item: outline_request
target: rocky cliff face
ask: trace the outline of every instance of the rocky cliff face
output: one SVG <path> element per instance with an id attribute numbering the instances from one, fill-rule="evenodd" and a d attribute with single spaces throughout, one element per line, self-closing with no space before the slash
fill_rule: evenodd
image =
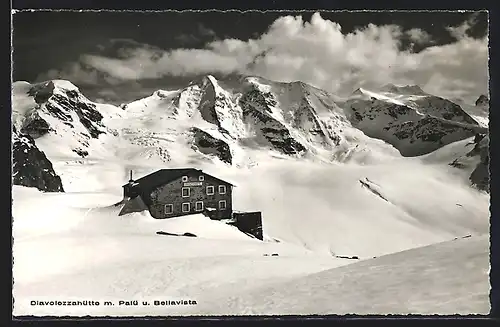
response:
<path id="1" fill-rule="evenodd" d="M 41 191 L 52 192 L 64 192 L 63 186 L 60 177 L 56 174 L 50 161 L 43 152 L 38 149 L 33 138 L 29 135 L 16 132 L 15 127 L 12 136 L 13 176 L 13 184 L 29 187 L 35 187 Z"/>
<path id="2" fill-rule="evenodd" d="M 489 135 L 479 135 L 476 137 L 474 149 L 466 155 L 469 156 L 479 156 L 480 160 L 476 167 L 470 176 L 470 180 L 473 185 L 479 189 L 484 191 L 489 192 L 490 179 L 489 176 Z"/>
<path id="3" fill-rule="evenodd" d="M 215 137 L 204 131 L 198 128 L 194 127 L 190 130 L 193 134 L 193 144 L 197 150 L 204 154 L 217 157 L 222 161 L 228 164 L 232 164 L 232 156 L 230 148 L 228 144 L 224 141 Z"/>
<path id="4" fill-rule="evenodd" d="M 458 169 L 464 170 L 470 173 L 469 180 L 472 185 L 478 189 L 489 193 L 490 178 L 489 180 L 489 136 L 486 134 L 476 134 L 471 143 L 467 143 L 466 147 L 472 146 L 472 149 L 464 154 L 454 159 L 449 165 Z"/>
<path id="5" fill-rule="evenodd" d="M 274 100 L 271 93 L 265 93 L 261 92 L 255 87 L 251 87 L 240 99 L 240 104 L 242 108 L 244 121 L 246 124 L 254 127 L 255 135 L 258 139 L 260 137 L 266 140 L 277 150 L 285 154 L 302 154 L 306 149 L 300 142 L 293 138 L 289 130 L 284 124 L 274 117 L 271 107 L 278 103 Z"/>
<path id="6" fill-rule="evenodd" d="M 421 119 L 414 121 L 406 122 L 392 125 L 386 130 L 395 137 L 391 143 L 397 147 L 403 156 L 416 156 L 426 154 L 436 150 L 445 145 L 474 136 L 478 129 L 468 126 L 455 124 L 449 121 L 430 116 L 426 116 Z"/>

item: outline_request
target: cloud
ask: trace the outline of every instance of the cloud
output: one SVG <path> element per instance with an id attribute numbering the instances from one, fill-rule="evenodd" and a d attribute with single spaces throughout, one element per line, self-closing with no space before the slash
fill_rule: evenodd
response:
<path id="1" fill-rule="evenodd" d="M 184 45 L 190 45 L 202 42 L 207 40 L 212 41 L 216 36 L 216 32 L 211 29 L 207 27 L 200 23 L 198 23 L 197 26 L 197 30 L 195 33 L 189 34 L 181 34 L 176 36 L 175 39 Z"/>
<path id="2" fill-rule="evenodd" d="M 175 37 L 175 39 L 183 45 L 189 45 L 194 44 L 198 42 L 200 42 L 200 37 L 199 39 L 196 35 L 190 34 L 180 34 Z"/>
<path id="3" fill-rule="evenodd" d="M 357 86 L 378 87 L 387 83 L 420 85 L 428 92 L 445 97 L 460 96 L 469 101 L 473 101 L 482 93 L 488 94 L 488 51 L 486 38 L 476 39 L 467 36 L 465 32 L 474 22 L 474 17 L 458 27 L 447 29 L 456 36 L 456 42 L 444 45 L 434 45 L 414 54 L 410 49 L 402 50 L 402 40 L 410 38 L 415 42 L 433 42 L 425 31 L 414 29 L 404 32 L 399 26 L 393 25 L 378 26 L 370 24 L 351 33 L 344 34 L 339 24 L 322 18 L 319 13 L 314 13 L 310 22 L 304 21 L 301 16 L 286 16 L 278 18 L 263 35 L 248 40 L 228 39 L 210 41 L 203 49 L 182 48 L 151 54 L 147 47 L 129 49 L 127 57 L 119 59 L 101 55 L 86 55 L 81 57 L 81 64 L 103 73 L 111 80 L 135 80 L 161 78 L 167 76 L 187 76 L 214 73 L 228 74 L 235 73 L 260 76 L 278 81 L 293 81 L 300 80 L 339 95 L 349 95 Z"/>
<path id="4" fill-rule="evenodd" d="M 432 42 L 433 41 L 431 35 L 429 34 L 425 31 L 421 29 L 417 28 L 413 28 L 405 32 L 405 33 L 409 38 L 410 40 L 416 44 L 427 44 Z"/>
<path id="5" fill-rule="evenodd" d="M 461 24 L 457 26 L 450 26 L 446 27 L 446 29 L 455 39 L 460 40 L 465 38 L 468 37 L 467 32 L 477 23 L 477 19 L 478 13 L 475 13 L 471 15 L 469 19 L 465 21 Z"/>
<path id="6" fill-rule="evenodd" d="M 53 79 L 64 79 L 72 81 L 73 83 L 87 85 L 97 85 L 101 84 L 114 85 L 121 83 L 122 79 L 118 77 L 113 73 L 106 73 L 106 70 L 101 70 L 94 66 L 85 64 L 85 60 L 81 60 L 78 62 L 71 62 L 63 65 L 62 69 L 52 69 L 37 76 L 36 81 L 43 81 Z M 82 59 L 86 57 L 82 55 Z"/>
<path id="7" fill-rule="evenodd" d="M 468 37 L 455 43 L 439 46 L 430 47 L 426 49 L 418 54 L 414 55 L 419 64 L 417 69 L 407 71 L 402 74 L 401 79 L 405 78 L 415 83 L 420 85 L 429 92 L 446 97 L 451 98 L 455 97 L 464 99 L 471 103 L 481 94 L 488 94 L 488 46 L 486 38 L 480 39 L 475 39 Z"/>
<path id="8" fill-rule="evenodd" d="M 196 26 L 198 26 L 198 31 L 200 35 L 207 37 L 215 37 L 216 35 L 215 31 L 207 27 L 200 23 Z"/>

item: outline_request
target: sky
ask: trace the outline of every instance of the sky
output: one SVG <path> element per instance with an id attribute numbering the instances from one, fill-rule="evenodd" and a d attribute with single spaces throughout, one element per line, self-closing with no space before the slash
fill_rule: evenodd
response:
<path id="1" fill-rule="evenodd" d="M 255 75 L 278 81 L 302 81 L 340 96 L 347 96 L 359 87 L 376 88 L 389 83 L 405 85 L 416 84 L 431 94 L 473 103 L 481 94 L 488 94 L 488 16 L 486 12 L 392 12 L 388 11 L 358 12 L 341 11 L 299 12 L 220 12 L 216 11 L 196 12 L 122 12 L 20 11 L 13 15 L 13 80 L 34 83 L 56 78 L 69 80 L 79 87 L 84 94 L 92 100 L 119 104 L 147 96 L 157 89 L 172 89 L 184 86 L 191 80 L 202 75 L 210 74 L 220 77 L 235 75 Z"/>

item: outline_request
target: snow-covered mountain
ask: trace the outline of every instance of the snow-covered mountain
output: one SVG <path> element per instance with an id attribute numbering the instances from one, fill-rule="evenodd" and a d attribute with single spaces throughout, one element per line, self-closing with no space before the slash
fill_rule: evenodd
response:
<path id="1" fill-rule="evenodd" d="M 470 111 L 474 113 L 475 113 L 474 118 L 483 125 L 487 127 L 489 123 L 489 111 L 490 109 L 489 100 L 487 96 L 483 94 L 483 95 L 479 96 L 475 103 L 475 107 Z"/>
<path id="2" fill-rule="evenodd" d="M 426 154 L 436 150 L 445 145 L 486 132 L 486 128 L 482 126 L 458 104 L 446 99 L 425 93 L 421 88 L 415 85 L 403 86 L 399 87 L 391 84 L 383 87 L 381 91 L 372 91 L 360 88 L 353 93 L 353 97 L 346 102 L 345 106 L 346 112 L 354 126 L 360 129 L 369 136 L 381 139 L 393 145 L 405 156 L 416 156 Z"/>
<path id="3" fill-rule="evenodd" d="M 481 94 L 477 100 L 476 100 L 475 104 L 476 106 L 485 108 L 487 111 L 489 108 L 489 100 L 487 96 L 483 94 L 482 95 Z"/>
<path id="4" fill-rule="evenodd" d="M 80 157 L 86 157 L 90 148 L 104 134 L 113 133 L 103 123 L 104 119 L 110 115 L 106 112 L 111 108 L 111 112 L 116 107 L 94 103 L 86 98 L 75 85 L 67 81 L 61 80 L 54 80 L 32 85 L 26 82 L 14 82 L 12 99 L 13 105 L 13 125 L 21 133 L 26 134 L 37 140 L 37 144 L 50 152 L 62 155 L 71 155 L 71 151 Z M 113 111 L 118 112 L 118 108 Z"/>
<path id="5" fill-rule="evenodd" d="M 451 143 L 486 133 L 487 129 L 454 102 L 428 94 L 416 85 L 399 86 L 388 83 L 377 92 L 359 88 L 346 100 L 301 82 L 284 83 L 274 82 L 258 77 L 241 77 L 230 80 L 218 80 L 209 75 L 193 81 L 184 88 L 172 91 L 157 90 L 150 96 L 118 107 L 91 102 L 69 81 L 55 80 L 34 85 L 24 82 L 15 82 L 13 88 L 13 122 L 19 131 L 36 139 L 37 146 L 51 157 L 86 158 L 115 160 L 121 156 L 133 164 L 147 159 L 152 165 L 168 165 L 177 166 L 199 160 L 209 163 L 215 161 L 238 167 L 254 166 L 264 156 L 287 157 L 326 162 L 346 162 L 369 163 L 388 157 L 417 156 L 429 153 Z"/>
<path id="6" fill-rule="evenodd" d="M 479 96 L 477 100 L 473 104 L 467 103 L 462 99 L 458 98 L 452 99 L 453 102 L 461 106 L 461 108 L 467 112 L 475 120 L 483 127 L 488 127 L 489 123 L 489 100 L 487 96 L 483 94 Z"/>
<path id="7" fill-rule="evenodd" d="M 350 124 L 332 99 L 330 95 L 302 83 L 277 83 L 254 77 L 241 78 L 236 88 L 224 86 L 224 81 L 218 81 L 212 76 L 206 76 L 177 91 L 158 91 L 149 97 L 128 104 L 125 110 L 129 113 L 155 115 L 162 115 L 167 122 L 161 124 L 161 128 L 155 128 L 159 134 L 163 126 L 169 125 L 170 130 L 179 130 L 183 128 L 188 138 L 183 142 L 194 145 L 195 149 L 204 154 L 214 154 L 226 162 L 232 162 L 229 157 L 244 155 L 246 149 L 266 149 L 280 154 L 301 157 L 326 154 L 326 158 L 335 152 L 331 150 L 342 142 L 341 127 L 349 128 Z M 200 137 L 209 138 L 211 143 L 218 144 L 214 149 L 208 150 L 203 146 L 198 146 Z M 217 148 L 230 149 L 224 155 Z M 235 160 L 236 164 L 245 164 L 244 160 Z"/>

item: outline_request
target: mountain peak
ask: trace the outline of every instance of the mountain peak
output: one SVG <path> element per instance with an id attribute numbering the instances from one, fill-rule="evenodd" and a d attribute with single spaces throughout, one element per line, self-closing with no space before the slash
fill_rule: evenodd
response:
<path id="1" fill-rule="evenodd" d="M 208 80 L 213 83 L 217 81 L 217 80 L 213 75 L 209 74 L 207 75 L 206 76 L 205 74 L 204 79 Z"/>
<path id="2" fill-rule="evenodd" d="M 189 84 L 190 85 L 194 85 L 205 86 L 210 83 L 210 84 L 214 84 L 216 85 L 218 81 L 213 75 L 209 74 L 206 75 L 200 76 L 199 76 L 192 80 L 191 81 Z"/>
<path id="3" fill-rule="evenodd" d="M 308 86 L 308 84 L 302 81 L 298 80 L 296 81 L 291 82 L 291 84 L 298 85 L 304 87 L 304 86 Z"/>
<path id="4" fill-rule="evenodd" d="M 360 87 L 358 88 L 354 91 L 353 91 L 351 95 L 353 96 L 360 95 L 364 95 L 363 89 Z"/>
<path id="5" fill-rule="evenodd" d="M 477 100 L 476 99 L 475 105 L 478 106 L 487 106 L 489 104 L 489 100 L 487 96 L 483 94 L 482 95 L 481 94 Z"/>
<path id="6" fill-rule="evenodd" d="M 52 95 L 57 94 L 67 97 L 74 98 L 83 97 L 78 87 L 69 81 L 63 80 L 54 79 L 34 84 L 15 82 L 18 84 L 13 86 L 13 91 L 17 93 L 24 93 L 34 98 L 36 103 L 43 103 L 47 101 Z"/>
<path id="7" fill-rule="evenodd" d="M 45 83 L 52 83 L 55 87 L 66 90 L 72 90 L 79 91 L 79 88 L 71 82 L 67 80 L 55 79 L 53 80 L 52 80 L 44 82 Z"/>
<path id="8" fill-rule="evenodd" d="M 426 93 L 421 89 L 421 87 L 420 86 L 415 84 L 403 85 L 397 85 L 390 83 L 382 87 L 382 91 L 393 93 L 413 94 L 422 95 Z"/>

